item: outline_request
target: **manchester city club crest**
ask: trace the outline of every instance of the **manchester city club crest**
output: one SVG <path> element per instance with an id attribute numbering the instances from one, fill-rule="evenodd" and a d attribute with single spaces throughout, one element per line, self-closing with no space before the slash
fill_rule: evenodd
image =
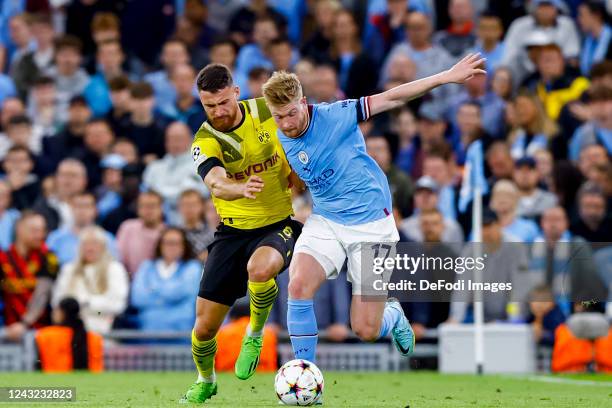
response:
<path id="1" fill-rule="evenodd" d="M 309 158 L 306 152 L 305 151 L 301 151 L 298 153 L 298 157 L 299 161 L 303 164 L 307 164 L 309 162 Z"/>

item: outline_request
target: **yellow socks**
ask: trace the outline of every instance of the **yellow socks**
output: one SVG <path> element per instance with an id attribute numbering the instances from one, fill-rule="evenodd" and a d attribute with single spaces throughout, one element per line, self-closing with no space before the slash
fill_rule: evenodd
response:
<path id="1" fill-rule="evenodd" d="M 250 298 L 250 336 L 261 336 L 263 328 L 265 324 L 273 305 L 278 293 L 278 288 L 274 279 L 264 282 L 248 282 L 248 287 Z"/>

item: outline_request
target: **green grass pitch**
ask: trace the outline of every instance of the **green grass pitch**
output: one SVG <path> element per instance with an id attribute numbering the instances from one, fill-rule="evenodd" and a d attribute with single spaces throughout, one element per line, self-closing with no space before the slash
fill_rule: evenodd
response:
<path id="1" fill-rule="evenodd" d="M 372 373 L 325 372 L 324 407 L 408 407 L 412 408 L 425 407 L 585 407 L 591 408 L 612 406 L 612 376 L 593 375 L 555 376 L 504 376 L 488 375 L 480 377 L 467 375 L 445 375 L 429 372 Z M 53 375 L 37 373 L 0 373 L 0 386 L 41 387 L 73 386 L 77 391 L 77 401 L 69 403 L 0 403 L 0 408 L 11 406 L 18 407 L 178 407 L 177 400 L 195 378 L 195 374 L 180 372 L 149 373 L 137 372 L 121 373 L 111 372 L 100 374 L 79 373 L 62 375 Z M 227 372 L 218 376 L 219 394 L 207 402 L 204 406 L 237 408 L 248 407 L 279 407 L 273 388 L 273 374 L 257 374 L 248 381 L 240 381 Z"/>

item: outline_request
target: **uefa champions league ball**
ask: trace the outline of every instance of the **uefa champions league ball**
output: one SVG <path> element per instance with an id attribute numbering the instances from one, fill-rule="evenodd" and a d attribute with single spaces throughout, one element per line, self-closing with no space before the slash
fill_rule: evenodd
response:
<path id="1" fill-rule="evenodd" d="M 306 360 L 296 359 L 286 363 L 279 369 L 275 379 L 275 390 L 278 397 L 285 405 L 300 406 L 309 406 L 315 404 L 322 396 L 324 385 L 323 375 L 317 366 L 313 363 Z"/>

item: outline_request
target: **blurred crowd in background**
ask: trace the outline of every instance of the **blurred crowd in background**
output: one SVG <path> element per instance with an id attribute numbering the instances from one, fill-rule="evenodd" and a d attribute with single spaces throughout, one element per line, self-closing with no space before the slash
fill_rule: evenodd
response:
<path id="1" fill-rule="evenodd" d="M 532 268 L 539 268 L 544 279 L 529 295 L 540 300 L 518 314 L 508 305 L 485 306 L 486 321 L 522 321 L 533 325 L 538 342 L 553 344 L 555 330 L 573 313 L 585 308 L 573 302 L 558 281 L 568 275 L 605 294 L 612 288 L 612 247 L 592 244 L 612 242 L 612 51 L 611 2 L 571 0 L 492 1 L 482 0 L 5 0 L 0 2 L 0 260 L 3 323 L 8 337 L 18 341 L 26 330 L 51 324 L 50 308 L 69 296 L 77 299 L 86 328 L 102 334 L 114 328 L 190 331 L 200 276 L 219 219 L 206 187 L 197 175 L 189 151 L 194 134 L 206 118 L 194 84 L 197 72 L 211 61 L 229 66 L 243 98 L 261 97 L 261 86 L 275 69 L 296 72 L 311 104 L 367 95 L 440 72 L 471 51 L 485 56 L 487 75 L 474 77 L 464 85 L 445 85 L 395 111 L 361 124 L 369 153 L 386 173 L 394 200 L 394 213 L 403 242 L 446 242 L 455 254 L 471 236 L 471 205 L 459 205 L 467 148 L 478 139 L 482 144 L 487 185 L 482 241 L 496 245 L 506 242 L 547 243 L 526 256 Z M 344 341 L 349 334 L 350 288 L 342 277 L 325 285 L 316 297 L 317 320 L 332 340 Z M 404 305 L 418 336 L 446 321 L 470 321 L 469 308 L 409 304 Z M 282 284 L 272 329 L 285 328 L 286 284 Z M 294 197 L 295 217 L 304 221 L 312 210 L 308 194 Z M 566 246 L 588 251 L 591 263 L 573 263 Z M 595 302 L 588 309 L 606 313 L 606 302 Z"/>

